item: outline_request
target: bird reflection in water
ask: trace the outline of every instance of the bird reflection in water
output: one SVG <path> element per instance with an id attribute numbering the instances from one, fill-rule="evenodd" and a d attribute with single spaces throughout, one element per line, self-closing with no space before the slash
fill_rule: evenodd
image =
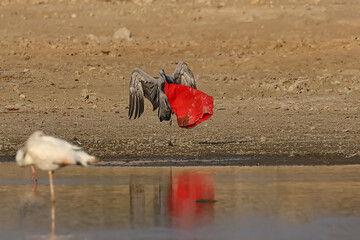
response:
<path id="1" fill-rule="evenodd" d="M 150 177 L 132 175 L 130 178 L 129 190 L 130 200 L 130 215 L 132 228 L 142 228 L 145 226 L 164 226 L 185 229 L 190 229 L 203 226 L 212 222 L 214 218 L 214 178 L 212 173 L 194 172 L 182 172 L 173 175 L 170 169 L 170 177 L 158 177 L 154 178 Z"/>
<path id="2" fill-rule="evenodd" d="M 206 225 L 212 222 L 214 218 L 214 180 L 213 175 L 209 173 L 191 172 L 184 172 L 170 177 L 170 182 L 167 197 L 167 213 L 171 226 L 174 227 L 184 229 L 190 229 Z"/>
<path id="3" fill-rule="evenodd" d="M 51 205 L 52 205 L 51 208 L 51 231 L 50 240 L 53 240 L 55 237 L 55 202 L 52 202 Z"/>
<path id="4" fill-rule="evenodd" d="M 47 207 L 47 203 L 42 197 L 36 196 L 38 195 L 37 193 L 38 183 L 39 182 L 35 181 L 32 183 L 32 187 L 31 192 L 25 192 L 22 198 L 19 211 L 22 224 L 25 223 L 25 229 L 28 224 L 34 227 L 34 223 L 36 225 L 37 221 L 34 221 L 34 218 L 42 218 L 42 214 L 41 209 L 43 209 L 46 205 Z M 51 215 L 51 225 L 50 240 L 55 239 L 55 202 L 51 202 L 50 217 Z M 28 223 L 31 222 L 30 224 Z"/>

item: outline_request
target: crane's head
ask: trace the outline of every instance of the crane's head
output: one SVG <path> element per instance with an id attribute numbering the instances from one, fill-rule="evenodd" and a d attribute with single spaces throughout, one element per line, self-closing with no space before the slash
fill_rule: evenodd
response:
<path id="1" fill-rule="evenodd" d="M 166 81 L 166 77 L 165 72 L 163 69 L 160 69 L 159 73 L 161 78 L 165 81 Z"/>
<path id="2" fill-rule="evenodd" d="M 168 76 L 166 75 L 164 70 L 162 69 L 159 71 L 160 77 L 163 81 L 168 83 L 170 84 L 175 83 L 173 78 L 172 76 Z"/>

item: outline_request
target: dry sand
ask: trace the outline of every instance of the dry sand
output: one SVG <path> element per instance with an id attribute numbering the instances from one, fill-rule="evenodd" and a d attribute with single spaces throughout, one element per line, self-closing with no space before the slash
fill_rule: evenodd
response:
<path id="1" fill-rule="evenodd" d="M 195 0 L 191 1 L 139 0 L 128 1 L 102 0 L 1 0 L 0 8 L 0 157 L 11 157 L 33 131 L 41 130 L 80 145 L 86 150 L 103 158 L 170 158 L 200 158 L 234 156 L 312 156 L 359 160 L 360 112 L 360 4 L 355 0 L 272 1 L 258 0 L 231 0 L 227 1 Z M 207 121 L 190 130 L 173 127 L 174 147 L 167 146 L 169 130 L 168 122 L 159 122 L 148 101 L 141 119 L 128 120 L 128 84 L 132 69 L 139 67 L 156 77 L 160 68 L 171 74 L 179 60 L 187 61 L 195 76 L 198 89 L 214 97 L 215 103 L 214 115 Z M 127 28 L 132 34 L 114 38 L 114 33 L 120 28 Z"/>

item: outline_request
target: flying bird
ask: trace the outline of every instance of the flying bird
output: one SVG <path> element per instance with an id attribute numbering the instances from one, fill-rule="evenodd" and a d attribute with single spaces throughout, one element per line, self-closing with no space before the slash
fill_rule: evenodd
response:
<path id="1" fill-rule="evenodd" d="M 16 163 L 20 166 L 34 165 L 42 170 L 48 171 L 49 175 L 50 189 L 52 202 L 55 203 L 55 197 L 54 193 L 52 175 L 53 171 L 65 166 L 72 164 L 77 165 L 86 166 L 91 163 L 99 162 L 99 159 L 94 156 L 92 156 L 82 150 L 80 147 L 73 145 L 66 141 L 62 139 L 46 135 L 41 131 L 36 131 L 30 136 L 25 144 L 25 146 L 19 149 L 16 154 Z"/>
<path id="2" fill-rule="evenodd" d="M 154 78 L 149 75 L 139 68 L 135 68 L 132 73 L 129 86 L 129 114 L 128 112 L 129 119 L 134 118 L 134 119 L 139 118 L 144 111 L 144 96 L 152 103 L 154 112 L 158 108 L 158 117 L 160 121 L 169 121 L 172 113 L 173 113 L 164 90 L 165 82 L 172 84 L 179 84 L 187 86 L 196 89 L 196 85 L 195 80 L 193 74 L 186 63 L 180 60 L 172 76 L 167 76 L 162 68 L 159 72 L 160 76 L 159 78 Z"/>
<path id="3" fill-rule="evenodd" d="M 172 124 L 171 117 L 174 112 L 171 107 L 164 89 L 165 83 L 170 84 L 178 84 L 190 87 L 191 88 L 196 89 L 196 84 L 194 76 L 187 63 L 180 61 L 177 66 L 174 72 L 171 76 L 165 74 L 165 72 L 162 68 L 159 72 L 160 76 L 161 77 L 157 78 L 152 77 L 139 68 L 135 68 L 132 73 L 129 86 L 129 110 L 128 115 L 129 119 L 133 118 L 134 119 L 138 118 L 144 113 L 144 97 L 148 99 L 152 104 L 154 112 L 158 108 L 158 117 L 160 121 L 170 121 L 170 138 L 169 145 L 172 145 L 171 138 L 171 126 Z"/>

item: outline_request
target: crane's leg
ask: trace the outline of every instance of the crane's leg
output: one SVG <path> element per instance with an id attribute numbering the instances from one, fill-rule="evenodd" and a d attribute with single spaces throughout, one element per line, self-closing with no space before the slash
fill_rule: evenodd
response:
<path id="1" fill-rule="evenodd" d="M 32 180 L 33 180 L 37 183 L 38 178 L 35 170 L 33 166 L 31 164 L 32 172 L 33 176 L 32 174 Z"/>
<path id="2" fill-rule="evenodd" d="M 172 138 L 172 116 L 171 114 L 170 123 L 170 137 L 168 145 L 171 146 L 173 146 L 172 140 L 171 136 Z"/>

